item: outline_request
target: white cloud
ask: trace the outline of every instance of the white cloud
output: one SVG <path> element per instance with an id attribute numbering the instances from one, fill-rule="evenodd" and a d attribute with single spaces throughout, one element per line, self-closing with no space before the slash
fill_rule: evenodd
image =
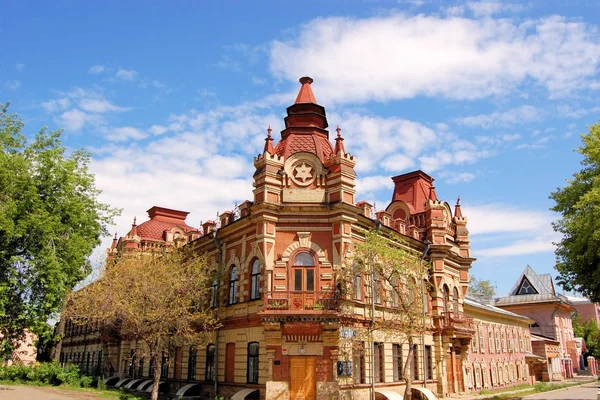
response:
<path id="1" fill-rule="evenodd" d="M 472 235 L 496 233 L 515 233 L 552 231 L 551 223 L 554 217 L 553 213 L 534 210 L 529 210 L 503 204 L 490 204 L 486 205 L 462 205 L 463 215 L 468 216 L 468 229 Z"/>
<path id="2" fill-rule="evenodd" d="M 521 124 L 530 122 L 539 121 L 544 114 L 544 111 L 536 107 L 524 105 L 504 112 L 496 112 L 489 114 L 481 114 L 474 116 L 459 118 L 455 120 L 460 124 L 472 127 L 480 127 L 486 129 L 501 126 L 511 126 L 517 124 Z"/>
<path id="3" fill-rule="evenodd" d="M 93 65 L 88 71 L 88 73 L 93 74 L 99 74 L 104 72 L 107 70 L 105 66 L 101 65 Z"/>
<path id="4" fill-rule="evenodd" d="M 137 71 L 133 70 L 134 69 L 128 70 L 124 69 L 120 69 L 116 72 L 115 77 L 119 79 L 129 81 L 133 81 L 137 75 Z"/>
<path id="5" fill-rule="evenodd" d="M 437 175 L 438 178 L 449 184 L 466 183 L 470 182 L 478 176 L 474 173 L 462 172 L 440 171 Z"/>
<path id="6" fill-rule="evenodd" d="M 132 127 L 127 126 L 125 127 L 111 128 L 107 129 L 104 136 L 111 141 L 118 142 L 122 142 L 130 140 L 130 139 L 137 140 L 147 137 L 147 134 L 139 129 Z"/>
<path id="7" fill-rule="evenodd" d="M 14 65 L 14 68 L 18 71 L 22 71 L 25 67 L 25 65 L 21 63 L 18 63 Z"/>
<path id="8" fill-rule="evenodd" d="M 8 89 L 12 91 L 14 91 L 18 90 L 21 86 L 21 81 L 17 80 L 6 80 L 8 81 L 4 81 L 3 86 Z"/>
<path id="9" fill-rule="evenodd" d="M 468 220 L 467 228 L 472 236 L 477 236 L 471 240 L 475 247 L 472 252 L 473 257 L 479 258 L 523 255 L 550 252 L 554 250 L 553 242 L 560 240 L 560 235 L 553 231 L 551 223 L 556 217 L 550 212 L 528 209 L 513 205 L 499 204 L 493 204 L 474 206 L 462 204 L 463 215 L 467 216 Z M 493 245 L 485 247 L 485 243 L 493 243 Z"/>
<path id="10" fill-rule="evenodd" d="M 390 176 L 376 175 L 378 176 L 367 176 L 362 178 L 358 178 L 356 185 L 357 194 L 361 198 L 372 194 L 381 190 L 393 190 L 394 186 L 393 182 Z"/>
<path id="11" fill-rule="evenodd" d="M 558 115 L 564 117 L 578 119 L 590 114 L 595 113 L 600 113 L 600 107 L 596 107 L 585 109 L 587 108 L 574 108 L 567 104 L 562 104 L 557 106 Z"/>
<path id="12" fill-rule="evenodd" d="M 415 165 L 414 160 L 407 156 L 403 154 L 395 154 L 381 161 L 381 165 L 385 170 L 394 172 L 398 172 L 403 171 L 414 166 Z"/>
<path id="13" fill-rule="evenodd" d="M 165 133 L 169 130 L 166 126 L 158 125 L 153 125 L 147 130 L 154 135 L 161 135 Z"/>
<path id="14" fill-rule="evenodd" d="M 478 136 L 476 139 L 478 143 L 493 145 L 497 146 L 522 139 L 520 134 L 499 134 L 492 136 Z"/>
<path id="15" fill-rule="evenodd" d="M 490 16 L 495 14 L 508 12 L 512 13 L 524 11 L 527 7 L 523 5 L 519 4 L 504 3 L 498 2 L 480 1 L 482 2 L 468 2 L 467 6 L 473 14 L 474 16 L 479 17 Z"/>
<path id="16" fill-rule="evenodd" d="M 45 111 L 52 113 L 60 111 L 67 109 L 70 105 L 71 103 L 68 97 L 64 97 L 56 99 L 50 100 L 41 104 Z"/>
<path id="17" fill-rule="evenodd" d="M 90 112 L 100 113 L 111 112 L 121 112 L 129 109 L 126 107 L 120 107 L 112 104 L 105 99 L 99 99 L 81 98 L 79 105 L 83 110 Z"/>
<path id="18" fill-rule="evenodd" d="M 542 236 L 533 239 L 525 240 L 520 240 L 505 246 L 486 248 L 477 250 L 474 256 L 477 257 L 490 257 L 515 256 L 533 254 L 548 252 L 553 252 L 555 249 L 551 238 Z"/>
<path id="19" fill-rule="evenodd" d="M 82 129 L 86 123 L 96 123 L 100 121 L 98 117 L 88 113 L 82 111 L 78 109 L 70 109 L 72 110 L 65 111 L 58 119 L 61 124 L 67 129 L 71 131 L 78 131 Z"/>
<path id="20" fill-rule="evenodd" d="M 410 98 L 420 95 L 458 99 L 475 99 L 507 93 L 531 83 L 545 88 L 554 96 L 560 96 L 585 87 L 596 78 L 600 60 L 600 39 L 597 30 L 581 22 L 574 22 L 559 16 L 530 20 L 450 17 L 394 14 L 361 19 L 345 18 L 318 18 L 301 27 L 298 36 L 292 41 L 274 41 L 271 45 L 270 69 L 278 77 L 293 81 L 306 74 L 314 76 L 328 105 L 332 102 L 360 102 Z"/>

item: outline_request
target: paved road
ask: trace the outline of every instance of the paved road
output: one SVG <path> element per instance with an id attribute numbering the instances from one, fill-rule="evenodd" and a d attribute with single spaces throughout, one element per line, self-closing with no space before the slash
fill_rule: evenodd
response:
<path id="1" fill-rule="evenodd" d="M 538 394 L 531 396 L 526 396 L 526 400 L 534 399 L 541 400 L 597 400 L 597 393 L 599 389 L 597 383 L 590 383 L 579 386 Z"/>
<path id="2" fill-rule="evenodd" d="M 18 386 L 6 385 L 0 385 L 0 399 L 3 400 L 82 400 L 95 400 L 102 399 L 101 397 L 91 393 L 48 387 Z"/>

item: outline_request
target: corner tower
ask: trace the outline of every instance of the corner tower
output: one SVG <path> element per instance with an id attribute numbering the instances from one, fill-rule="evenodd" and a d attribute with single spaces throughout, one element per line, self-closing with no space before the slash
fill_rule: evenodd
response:
<path id="1" fill-rule="evenodd" d="M 287 108 L 287 115 L 284 120 L 285 128 L 281 133 L 281 140 L 273 147 L 270 127 L 263 153 L 255 158 L 254 163 L 256 170 L 254 177 L 254 204 L 267 203 L 277 204 L 290 203 L 309 203 L 328 204 L 340 202 L 354 204 L 356 176 L 354 169 L 355 163 L 354 157 L 346 153 L 342 142 L 341 129 L 337 129 L 337 136 L 335 149 L 329 140 L 328 123 L 324 107 L 318 104 L 311 87 L 313 80 L 309 77 L 300 78 L 301 87 L 294 104 Z"/>

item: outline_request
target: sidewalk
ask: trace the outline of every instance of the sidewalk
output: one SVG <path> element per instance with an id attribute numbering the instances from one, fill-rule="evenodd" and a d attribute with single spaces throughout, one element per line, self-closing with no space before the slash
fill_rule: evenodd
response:
<path id="1" fill-rule="evenodd" d="M 472 393 L 456 396 L 449 397 L 452 399 L 465 400 L 480 400 L 493 398 L 494 396 L 501 395 L 516 395 L 530 391 L 530 389 L 528 388 L 521 389 L 512 391 L 505 391 L 493 393 L 489 393 L 482 395 L 475 395 Z M 598 383 L 600 387 L 600 383 L 597 378 L 589 376 L 583 376 L 570 379 L 566 379 L 562 381 L 545 382 L 550 385 L 556 384 L 557 385 L 569 384 L 582 385 L 588 383 Z M 558 388 L 551 391 L 557 390 L 566 389 L 569 388 Z M 532 394 L 538 394 L 537 392 Z"/>

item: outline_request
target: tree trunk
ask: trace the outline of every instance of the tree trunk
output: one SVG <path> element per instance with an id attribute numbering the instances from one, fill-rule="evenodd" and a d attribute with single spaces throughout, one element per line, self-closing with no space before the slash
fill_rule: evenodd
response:
<path id="1" fill-rule="evenodd" d="M 406 385 L 404 396 L 403 395 L 404 400 L 411 400 L 412 396 L 412 387 L 413 373 L 414 369 L 412 365 L 414 359 L 413 352 L 413 346 L 414 342 L 412 336 L 408 337 L 409 350 L 407 359 L 405 363 L 404 370 L 404 374 Z"/>
<path id="2" fill-rule="evenodd" d="M 158 394 L 162 368 L 162 359 L 158 360 L 157 352 L 153 352 L 155 353 L 151 356 L 154 358 L 154 380 L 153 387 L 151 395 L 151 400 L 158 400 Z"/>

